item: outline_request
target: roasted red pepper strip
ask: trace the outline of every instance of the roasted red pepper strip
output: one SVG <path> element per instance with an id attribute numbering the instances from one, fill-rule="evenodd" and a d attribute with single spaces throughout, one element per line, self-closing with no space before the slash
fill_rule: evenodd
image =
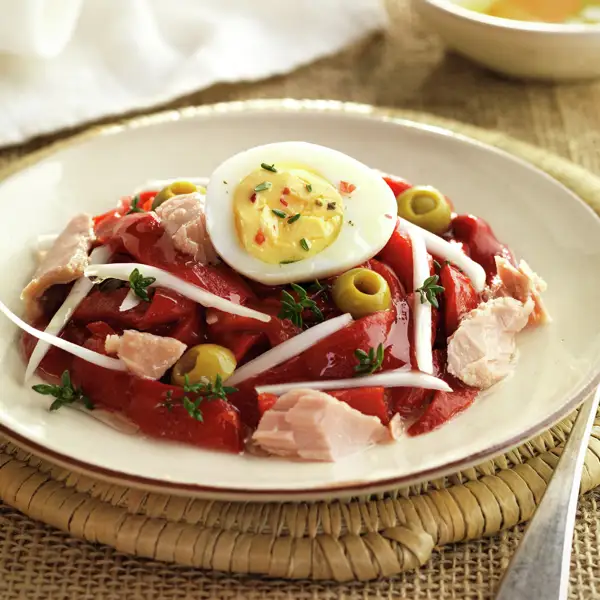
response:
<path id="1" fill-rule="evenodd" d="M 180 321 L 197 311 L 198 304 L 172 291 L 164 288 L 156 288 L 150 303 L 142 302 L 130 310 L 121 312 L 119 309 L 130 289 L 122 288 L 117 290 L 104 292 L 99 290 L 92 291 L 82 302 L 73 315 L 73 321 L 87 323 L 98 321 L 103 321 L 118 329 L 132 328 L 145 331 L 163 325 Z"/>
<path id="2" fill-rule="evenodd" d="M 203 420 L 199 421 L 191 417 L 182 405 L 181 400 L 185 394 L 181 388 L 138 378 L 133 378 L 130 390 L 131 400 L 126 415 L 140 427 L 141 432 L 156 438 L 163 438 L 194 445 L 199 447 L 238 453 L 243 450 L 243 428 L 239 413 L 230 403 L 222 400 L 203 401 L 200 405 Z M 195 396 L 187 394 L 191 400 L 196 400 Z M 166 395 L 170 390 L 171 396 Z"/>
<path id="3" fill-rule="evenodd" d="M 388 395 L 386 391 L 383 387 L 367 387 L 363 388 L 349 389 L 327 392 L 332 396 L 346 403 L 351 407 L 365 415 L 378 417 L 383 424 L 387 425 L 390 419 L 388 403 Z"/>
<path id="4" fill-rule="evenodd" d="M 392 269 L 388 265 L 372 258 L 367 266 L 384 278 L 388 284 L 392 299 L 392 309 L 395 313 L 385 345 L 385 352 L 383 364 L 383 369 L 388 370 L 400 367 L 410 362 L 411 342 L 409 323 L 410 308 L 406 298 L 406 292 L 400 281 Z"/>
<path id="5" fill-rule="evenodd" d="M 444 265 L 440 271 L 440 283 L 443 287 L 445 329 L 446 337 L 451 336 L 456 330 L 463 316 L 478 306 L 480 298 L 467 277 L 455 267 L 451 265 Z"/>
<path id="6" fill-rule="evenodd" d="M 384 181 L 388 184 L 395 196 L 397 197 L 405 191 L 413 187 L 413 185 L 404 180 L 397 178 L 391 177 L 383 177 Z"/>
<path id="7" fill-rule="evenodd" d="M 412 245 L 409 237 L 397 227 L 386 245 L 380 253 L 377 258 L 392 268 L 395 273 L 406 290 L 409 292 L 413 290 L 413 262 Z"/>
<path id="8" fill-rule="evenodd" d="M 482 219 L 471 215 L 458 215 L 453 218 L 452 223 L 452 229 L 454 238 L 468 247 L 470 256 L 475 261 L 483 267 L 487 274 L 488 284 L 496 274 L 495 256 L 501 256 L 505 258 L 514 265 L 516 263 L 513 255 L 509 248 L 497 239 L 488 223 Z"/>
<path id="9" fill-rule="evenodd" d="M 409 435 L 414 436 L 429 432 L 437 428 L 448 421 L 454 416 L 469 407 L 473 402 L 479 390 L 464 386 L 461 382 L 449 375 L 446 375 L 445 379 L 452 388 L 454 392 L 448 392 L 436 391 L 431 402 L 420 417 L 408 430 Z"/>
<path id="10" fill-rule="evenodd" d="M 410 419 L 415 417 L 420 414 L 433 394 L 432 390 L 420 388 L 414 388 L 391 388 L 390 393 L 391 398 L 390 405 L 392 414 L 398 413 L 404 418 Z M 433 355 L 434 376 L 438 377 L 444 372 L 446 359 L 444 351 L 434 350 Z"/>
<path id="11" fill-rule="evenodd" d="M 152 213 L 146 214 L 137 213 L 117 220 L 113 223 L 111 228 L 103 227 L 102 236 L 116 250 L 123 250 L 133 257 L 136 261 L 163 269 L 216 295 L 240 304 L 244 303 L 254 295 L 249 287 L 237 273 L 224 264 L 216 265 L 203 265 L 194 261 L 190 257 L 179 252 L 174 248 L 171 238 L 166 235 L 162 226 Z"/>

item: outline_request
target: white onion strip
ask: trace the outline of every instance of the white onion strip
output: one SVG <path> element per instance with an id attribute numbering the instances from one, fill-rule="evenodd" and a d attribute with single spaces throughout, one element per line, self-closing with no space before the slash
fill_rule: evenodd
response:
<path id="1" fill-rule="evenodd" d="M 154 277 L 156 280 L 152 287 L 158 286 L 168 288 L 206 307 L 211 307 L 225 312 L 266 322 L 271 320 L 270 316 L 255 310 L 245 307 L 213 294 L 174 275 L 164 270 L 144 264 L 132 263 L 117 263 L 87 267 L 85 271 L 85 277 L 113 278 L 128 281 L 133 270 L 137 269 L 145 277 Z"/>
<path id="2" fill-rule="evenodd" d="M 208 177 L 180 177 L 176 178 L 157 180 L 151 180 L 138 187 L 134 190 L 133 195 L 141 194 L 141 193 L 149 191 L 159 191 L 165 187 L 175 182 L 182 181 L 189 182 L 197 186 L 206 187 L 209 181 Z"/>
<path id="3" fill-rule="evenodd" d="M 419 370 L 425 373 L 433 374 L 432 333 L 432 307 L 428 301 L 423 302 L 420 294 L 415 291 L 423 286 L 425 280 L 431 276 L 427 249 L 422 236 L 415 232 L 408 233 L 411 240 L 413 263 L 413 289 L 414 293 L 413 304 L 414 325 L 413 329 L 416 359 Z"/>
<path id="4" fill-rule="evenodd" d="M 353 320 L 351 314 L 344 314 L 333 319 L 323 322 L 284 342 L 275 347 L 237 369 L 227 381 L 227 385 L 236 385 L 276 366 L 300 354 L 322 340 L 350 324 Z"/>
<path id="5" fill-rule="evenodd" d="M 94 285 L 89 279 L 83 277 L 76 281 L 66 299 L 51 320 L 45 330 L 47 334 L 58 336 L 70 319 L 77 308 L 92 289 Z M 31 356 L 25 372 L 24 381 L 26 382 L 32 377 L 51 346 L 49 342 L 39 341 L 36 345 Z M 90 255 L 90 264 L 98 264 L 105 263 L 112 256 L 112 251 L 106 246 L 100 246 L 92 251 Z"/>
<path id="6" fill-rule="evenodd" d="M 34 328 L 27 324 L 13 313 L 0 301 L 0 311 L 19 328 L 36 338 L 65 351 L 86 361 L 104 368 L 117 371 L 128 371 L 124 362 L 90 350 L 53 335 Z"/>
<path id="7" fill-rule="evenodd" d="M 257 394 L 268 393 L 280 395 L 294 389 L 333 390 L 349 389 L 369 387 L 383 387 L 387 388 L 402 387 L 411 387 L 451 392 L 452 390 L 446 382 L 433 376 L 413 370 L 398 369 L 367 376 L 345 379 L 288 383 L 259 386 L 255 387 Z"/>
<path id="8" fill-rule="evenodd" d="M 130 289 L 119 308 L 119 312 L 124 312 L 132 309 L 138 306 L 142 301 L 135 293 L 134 291 Z"/>
<path id="9" fill-rule="evenodd" d="M 486 284 L 486 273 L 482 266 L 465 255 L 457 245 L 453 244 L 434 234 L 399 217 L 399 221 L 403 230 L 410 234 L 416 234 L 422 237 L 429 252 L 454 264 L 458 267 L 468 276 L 477 292 L 482 292 Z"/>

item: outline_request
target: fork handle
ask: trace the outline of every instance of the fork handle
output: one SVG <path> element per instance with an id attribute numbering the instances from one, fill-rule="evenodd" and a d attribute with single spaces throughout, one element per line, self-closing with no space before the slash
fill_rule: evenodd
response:
<path id="1" fill-rule="evenodd" d="M 580 482 L 589 439 L 600 400 L 600 386 L 595 394 L 584 403 L 580 410 L 548 487 L 502 580 L 495 600 L 563 600 L 567 598 L 572 541 Z"/>

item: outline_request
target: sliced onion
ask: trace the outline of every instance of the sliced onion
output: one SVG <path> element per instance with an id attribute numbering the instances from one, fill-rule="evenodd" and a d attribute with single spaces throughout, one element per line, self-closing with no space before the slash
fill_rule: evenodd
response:
<path id="1" fill-rule="evenodd" d="M 119 312 L 124 312 L 130 310 L 134 308 L 140 304 L 142 300 L 136 295 L 134 291 L 130 289 L 128 293 L 125 297 L 120 307 L 119 308 Z"/>
<path id="2" fill-rule="evenodd" d="M 410 234 L 414 233 L 418 235 L 421 235 L 429 252 L 454 264 L 458 267 L 468 276 L 477 292 L 482 292 L 486 284 L 486 273 L 482 266 L 477 263 L 464 254 L 457 245 L 453 244 L 430 232 L 399 217 L 399 221 L 403 230 Z"/>
<path id="3" fill-rule="evenodd" d="M 90 350 L 48 333 L 41 331 L 30 326 L 13 313 L 0 301 L 0 311 L 16 325 L 21 329 L 36 338 L 63 350 L 88 362 L 107 369 L 118 371 L 127 371 L 125 364 L 120 360 L 108 357 L 104 355 Z"/>
<path id="4" fill-rule="evenodd" d="M 333 390 L 349 389 L 369 387 L 383 387 L 387 388 L 402 387 L 411 387 L 451 392 L 452 390 L 446 382 L 431 375 L 412 370 L 398 369 L 366 376 L 347 379 L 314 381 L 276 384 L 255 387 L 257 394 L 268 393 L 280 395 L 294 389 Z"/>
<path id="5" fill-rule="evenodd" d="M 415 293 L 413 298 L 414 332 L 416 361 L 419 370 L 425 373 L 433 374 L 432 333 L 432 308 L 429 302 L 422 302 L 419 294 Z M 411 241 L 413 260 L 413 291 L 422 287 L 426 279 L 430 277 L 429 257 L 423 237 L 416 232 L 408 232 Z"/>
<path id="6" fill-rule="evenodd" d="M 157 280 L 151 285 L 168 288 L 206 307 L 211 307 L 225 312 L 266 322 L 271 320 L 270 316 L 255 310 L 245 307 L 213 294 L 174 275 L 164 270 L 147 265 L 135 263 L 115 263 L 88 267 L 85 272 L 85 277 L 113 278 L 128 281 L 133 270 L 137 269 L 146 277 L 153 277 Z"/>
<path id="7" fill-rule="evenodd" d="M 151 180 L 140 186 L 134 190 L 133 195 L 140 194 L 149 191 L 159 191 L 171 184 L 178 181 L 184 181 L 189 182 L 197 186 L 204 187 L 208 186 L 209 178 L 207 177 L 181 177 L 177 178 L 156 180 Z"/>
<path id="8" fill-rule="evenodd" d="M 46 328 L 45 332 L 51 335 L 59 335 L 77 308 L 83 300 L 90 292 L 94 285 L 89 279 L 83 277 L 76 281 L 67 297 Z M 24 380 L 26 382 L 32 377 L 50 348 L 51 344 L 40 340 L 36 345 L 33 351 L 26 369 Z M 107 246 L 101 246 L 94 249 L 90 255 L 90 264 L 101 264 L 106 262 L 113 253 Z"/>
<path id="9" fill-rule="evenodd" d="M 350 324 L 353 320 L 351 314 L 344 314 L 333 319 L 323 322 L 292 338 L 282 343 L 242 366 L 227 380 L 227 385 L 236 385 L 276 366 L 300 354 L 320 341 Z"/>

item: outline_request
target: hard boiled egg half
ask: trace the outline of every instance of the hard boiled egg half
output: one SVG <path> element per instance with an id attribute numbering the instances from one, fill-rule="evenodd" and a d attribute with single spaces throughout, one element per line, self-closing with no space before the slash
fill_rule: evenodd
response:
<path id="1" fill-rule="evenodd" d="M 396 225 L 397 204 L 393 193 L 377 172 L 339 151 L 306 142 L 281 142 L 255 147 L 229 158 L 214 171 L 208 185 L 205 205 L 207 229 L 214 247 L 223 260 L 241 274 L 264 284 L 275 285 L 329 277 L 361 264 L 375 255 L 386 245 Z"/>

